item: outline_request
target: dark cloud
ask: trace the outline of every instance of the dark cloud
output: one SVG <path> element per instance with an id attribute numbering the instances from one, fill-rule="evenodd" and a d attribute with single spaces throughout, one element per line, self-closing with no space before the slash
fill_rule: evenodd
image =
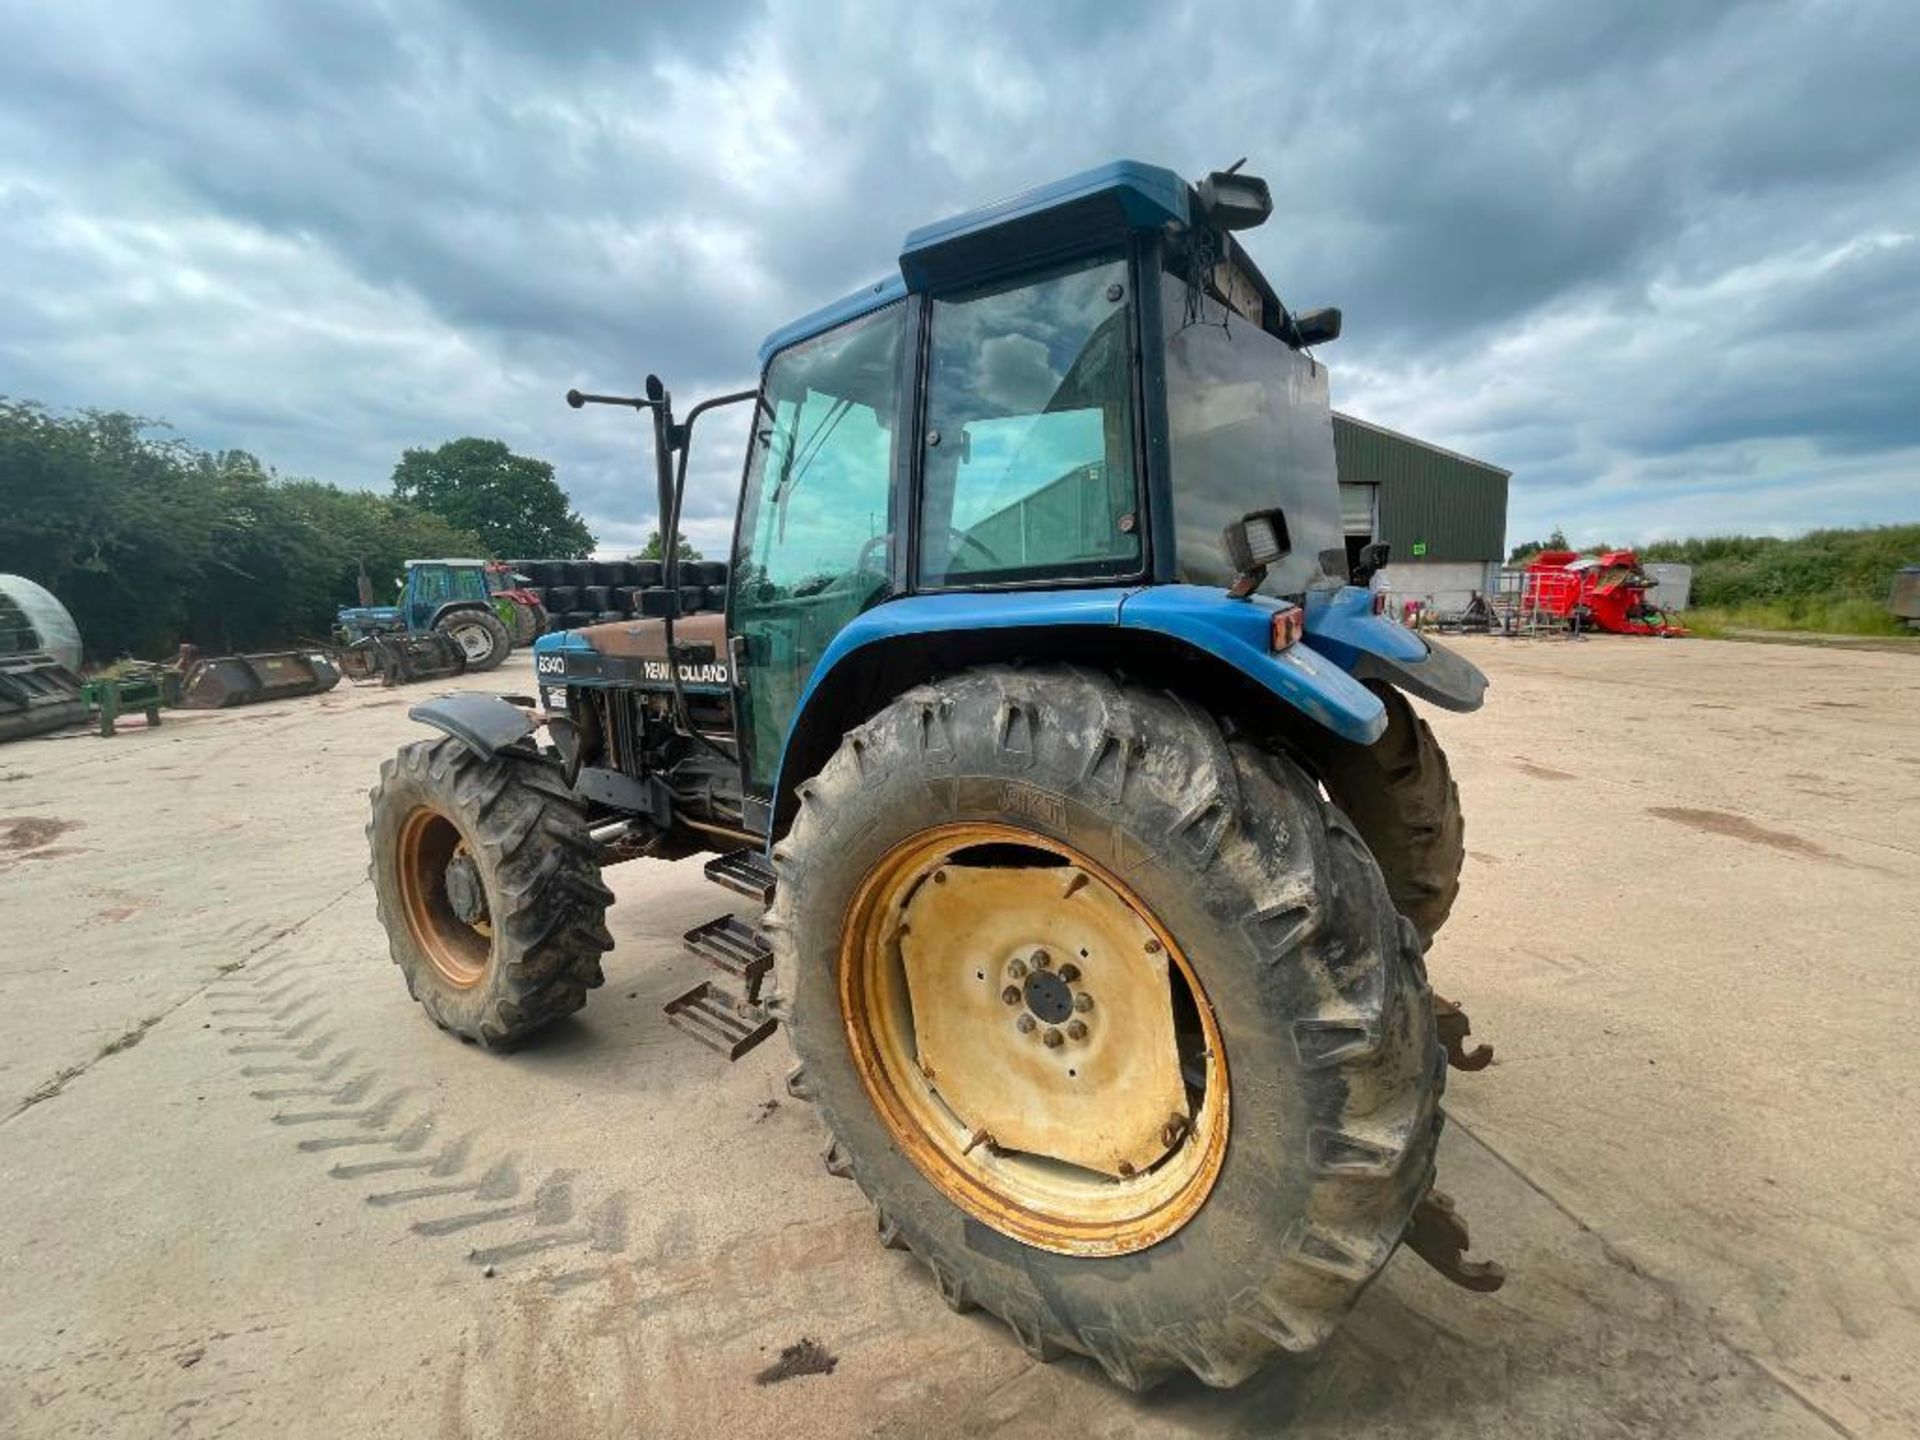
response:
<path id="1" fill-rule="evenodd" d="M 747 381 L 763 334 L 889 269 L 911 226 L 1126 153 L 1198 173 L 1242 156 L 1273 181 L 1280 213 L 1249 245 L 1287 296 L 1346 308 L 1348 336 L 1331 352 L 1337 404 L 1513 467 L 1515 533 L 1561 524 L 1616 535 L 1915 517 L 1920 415 L 1920 31 L 1906 3 L 1609 4 L 1324 6 L 989 3 L 905 16 L 880 3 L 513 4 L 513 0 L 167 8 L 74 2 L 0 19 L 0 392 L 164 415 L 200 444 L 249 447 L 288 470 L 377 487 L 404 446 L 481 432 L 550 458 L 608 544 L 639 543 L 653 523 L 638 429 L 626 416 L 565 411 L 566 386 L 633 387 L 653 368 L 688 399 Z M 745 428 L 717 415 L 697 464 L 688 524 L 711 551 L 730 525 Z"/>

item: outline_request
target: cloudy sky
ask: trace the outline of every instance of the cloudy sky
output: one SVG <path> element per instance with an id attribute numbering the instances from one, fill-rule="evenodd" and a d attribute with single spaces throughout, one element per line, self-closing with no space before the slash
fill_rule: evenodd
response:
<path id="1" fill-rule="evenodd" d="M 639 541 L 653 522 L 637 426 L 619 413 L 566 410 L 566 387 L 624 388 L 657 368 L 683 400 L 749 382 L 758 340 L 783 321 L 890 271 L 907 228 L 1122 154 L 1199 174 L 1243 156 L 1272 182 L 1279 213 L 1249 246 L 1289 301 L 1343 306 L 1347 335 L 1329 350 L 1336 406 L 1513 469 L 1510 541 L 1562 524 L 1578 540 L 1920 519 L 1920 16 L 1912 0 L 1823 3 L 1207 3 L 1036 0 L 936 7 L 739 0 L 419 0 L 264 3 L 0 0 L 0 394 L 165 417 L 196 444 L 251 449 L 284 472 L 383 489 L 400 449 L 476 432 L 548 458 L 609 549 Z M 690 522 L 710 550 L 729 527 L 740 440 L 731 426 L 708 435 Z"/>

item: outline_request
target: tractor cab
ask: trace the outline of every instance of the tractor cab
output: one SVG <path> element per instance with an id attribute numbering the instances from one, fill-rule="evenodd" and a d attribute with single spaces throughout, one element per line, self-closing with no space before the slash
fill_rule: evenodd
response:
<path id="1" fill-rule="evenodd" d="M 758 391 L 700 405 L 681 422 L 657 380 L 643 399 L 570 394 L 570 403 L 627 403 L 654 416 L 662 514 L 677 515 L 695 423 L 714 403 L 752 403 L 724 627 L 705 617 L 697 635 L 670 610 L 678 585 L 670 572 L 648 617 L 547 636 L 535 646 L 549 710 L 605 707 L 595 687 L 640 687 L 666 718 L 697 696 L 721 742 L 690 741 L 704 768 L 727 750 L 740 808 L 708 817 L 763 834 L 779 806 L 780 769 L 823 661 L 856 622 L 907 602 L 940 603 L 966 623 L 1045 625 L 1078 595 L 1085 620 L 1114 620 L 1126 596 L 1185 585 L 1235 595 L 1262 643 L 1274 608 L 1298 611 L 1332 598 L 1350 579 L 1338 508 L 1327 372 L 1310 348 L 1339 335 L 1338 311 L 1294 312 L 1280 299 L 1236 238 L 1272 210 L 1264 181 L 1222 172 L 1195 186 L 1161 167 L 1119 162 L 910 233 L 896 274 L 779 330 L 763 344 Z M 594 715 L 596 736 L 614 731 L 612 716 Z"/>

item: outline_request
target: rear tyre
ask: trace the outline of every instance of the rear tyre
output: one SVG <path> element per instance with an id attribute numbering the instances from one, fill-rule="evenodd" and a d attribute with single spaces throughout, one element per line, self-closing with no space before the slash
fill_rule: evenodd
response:
<path id="1" fill-rule="evenodd" d="M 613 945 L 603 919 L 613 897 L 602 881 L 583 806 L 553 768 L 527 759 L 481 757 L 451 736 L 411 743 L 383 765 L 367 829 L 377 913 L 411 993 L 437 1025 L 490 1048 L 502 1049 L 546 1023 L 583 1007 L 587 991 L 603 983 L 599 957 Z"/>
<path id="2" fill-rule="evenodd" d="M 882 1241 L 917 1254 L 948 1304 L 996 1313 L 1032 1355 L 1090 1354 L 1118 1384 L 1140 1390 L 1184 1369 L 1213 1386 L 1237 1385 L 1278 1354 L 1314 1352 L 1390 1256 L 1432 1178 L 1444 1070 L 1417 944 L 1354 829 L 1291 761 L 1232 736 L 1187 701 L 1074 669 L 971 670 L 909 692 L 854 732 L 802 794 L 798 816 L 773 853 L 779 883 L 767 925 L 777 961 L 777 1006 L 831 1137 L 829 1169 L 852 1175 L 876 1207 Z M 1154 1056 L 1153 1027 L 1127 1029 L 1116 1078 L 1096 1075 L 1101 1025 L 1125 1026 L 1155 999 L 1154 955 L 1185 1096 L 1149 1165 L 1061 1157 L 1106 1133 L 1104 1116 L 1134 1114 Z M 993 1114 L 974 1099 L 1039 1057 L 1053 1067 L 1021 1103 Z M 974 1044 L 935 1049 L 944 1024 L 966 1015 Z M 1085 1085 L 1105 1085 L 1090 1124 L 1069 1120 Z M 1046 1134 L 1003 1148 L 992 1127 L 1033 1126 Z M 1069 911 L 1092 902 L 1110 918 L 1090 932 Z M 980 895 L 959 924 L 937 908 Z M 1076 1017 L 1091 1029 L 1049 1042 Z"/>
<path id="3" fill-rule="evenodd" d="M 1464 821 L 1458 790 L 1445 755 L 1426 722 L 1418 717 L 1404 694 L 1388 684 L 1369 685 L 1385 706 L 1389 725 L 1379 740 L 1367 747 L 1331 740 L 1312 757 L 1333 801 L 1353 823 L 1378 864 L 1397 909 L 1412 921 L 1425 949 L 1447 919 L 1458 894 L 1464 855 Z"/>
<path id="4" fill-rule="evenodd" d="M 448 636 L 463 652 L 469 672 L 489 671 L 499 666 L 511 652 L 513 641 L 505 625 L 489 610 L 474 609 L 454 612 L 441 618 L 434 625 L 435 630 Z"/>
<path id="5" fill-rule="evenodd" d="M 547 612 L 539 602 L 516 599 L 510 600 L 512 621 L 512 643 L 518 647 L 525 647 L 547 631 Z"/>

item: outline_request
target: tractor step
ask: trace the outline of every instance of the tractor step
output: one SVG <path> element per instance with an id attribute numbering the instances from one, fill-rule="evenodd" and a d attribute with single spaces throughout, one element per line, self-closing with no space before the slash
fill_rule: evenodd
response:
<path id="1" fill-rule="evenodd" d="M 688 949 L 744 985 L 747 1003 L 757 1004 L 761 985 L 774 960 L 771 948 L 758 929 L 728 912 L 686 932 L 683 938 Z"/>
<path id="2" fill-rule="evenodd" d="M 734 1062 L 770 1036 L 778 1023 L 771 1015 L 714 982 L 702 982 L 663 1007 L 670 1024 Z"/>
<path id="3" fill-rule="evenodd" d="M 749 847 L 717 857 L 705 864 L 704 873 L 710 881 L 755 899 L 764 905 L 771 903 L 777 879 L 763 852 L 759 848 Z"/>

